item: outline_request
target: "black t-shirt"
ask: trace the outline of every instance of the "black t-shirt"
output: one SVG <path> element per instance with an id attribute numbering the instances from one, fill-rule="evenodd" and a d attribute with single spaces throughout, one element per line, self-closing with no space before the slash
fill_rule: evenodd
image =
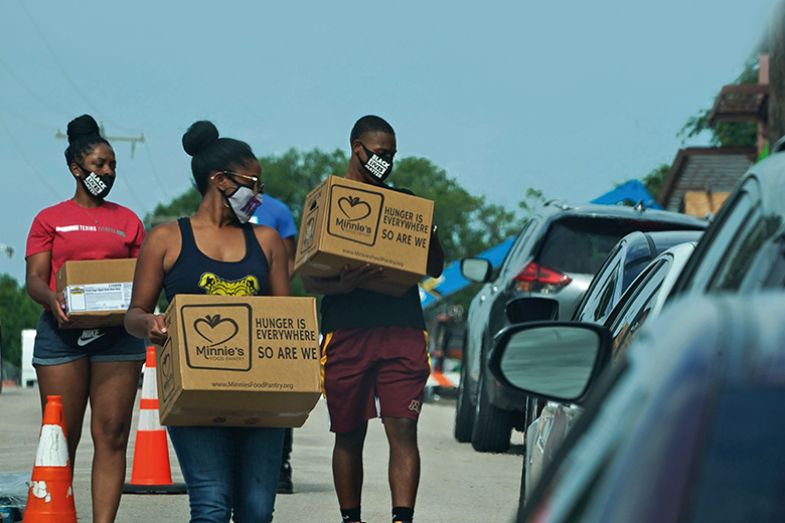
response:
<path id="1" fill-rule="evenodd" d="M 395 297 L 369 290 L 359 288 L 345 294 L 325 295 L 321 303 L 321 332 L 324 334 L 338 330 L 394 326 L 416 328 L 425 330 L 425 326 L 418 288 L 415 284 L 400 297 Z M 408 194 L 415 195 L 412 191 L 402 188 L 388 187 L 386 188 Z"/>
<path id="2" fill-rule="evenodd" d="M 340 330 L 391 326 L 416 328 L 425 330 L 425 326 L 418 288 L 415 284 L 399 298 L 364 289 L 357 289 L 345 294 L 325 295 L 321 303 L 321 330 L 323 334 Z"/>

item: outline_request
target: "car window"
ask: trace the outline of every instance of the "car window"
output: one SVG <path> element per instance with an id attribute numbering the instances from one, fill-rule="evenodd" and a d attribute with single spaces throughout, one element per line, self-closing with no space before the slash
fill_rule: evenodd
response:
<path id="1" fill-rule="evenodd" d="M 709 281 L 715 273 L 715 268 L 721 264 L 727 251 L 737 237 L 738 230 L 744 226 L 754 209 L 758 194 L 757 183 L 754 179 L 749 179 L 742 187 L 733 200 L 727 203 L 728 207 L 722 210 L 717 222 L 710 228 L 699 243 L 694 255 L 676 285 L 674 294 L 690 289 L 705 290 Z"/>
<path id="2" fill-rule="evenodd" d="M 617 306 L 619 311 L 614 313 L 615 320 L 611 326 L 612 344 L 614 358 L 622 356 L 656 304 L 660 288 L 669 271 L 672 264 L 672 258 L 665 256 L 657 261 L 641 276 L 625 294 Z"/>
<path id="3" fill-rule="evenodd" d="M 603 226 L 604 220 L 595 219 L 578 221 L 564 220 L 553 224 L 539 253 L 538 260 L 541 265 L 561 272 L 587 274 L 595 274 L 600 268 L 614 246 L 625 233 L 610 225 Z"/>
<path id="4" fill-rule="evenodd" d="M 593 321 L 600 322 L 608 315 L 615 303 L 615 297 L 617 286 L 619 266 L 616 266 L 599 300 L 598 306 L 594 312 Z"/>
<path id="5" fill-rule="evenodd" d="M 775 217 L 765 217 L 759 209 L 754 209 L 748 219 L 741 232 L 737 235 L 733 244 L 724 257 L 708 289 L 710 291 L 735 291 L 740 287 L 754 259 L 765 243 L 779 228 L 779 219 Z"/>
<path id="6" fill-rule="evenodd" d="M 619 242 L 608 256 L 603 266 L 593 279 L 580 304 L 576 309 L 575 318 L 576 321 L 594 321 L 600 302 L 606 294 L 608 285 L 615 285 L 615 275 L 618 271 L 621 263 L 620 258 L 625 242 Z M 614 281 L 610 282 L 612 278 Z"/>

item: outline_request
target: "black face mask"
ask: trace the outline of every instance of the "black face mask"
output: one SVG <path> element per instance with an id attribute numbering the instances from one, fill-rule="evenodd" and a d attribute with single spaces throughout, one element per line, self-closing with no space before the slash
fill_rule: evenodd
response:
<path id="1" fill-rule="evenodd" d="M 384 155 L 369 150 L 364 144 L 360 143 L 368 159 L 364 162 L 358 157 L 364 170 L 374 179 L 379 182 L 384 182 L 391 173 L 393 168 L 393 160 L 392 156 Z"/>
<path id="2" fill-rule="evenodd" d="M 109 193 L 115 181 L 115 175 L 111 175 L 99 176 L 78 164 L 81 169 L 86 175 L 79 177 L 80 182 L 87 192 L 93 196 L 100 199 L 105 199 Z"/>

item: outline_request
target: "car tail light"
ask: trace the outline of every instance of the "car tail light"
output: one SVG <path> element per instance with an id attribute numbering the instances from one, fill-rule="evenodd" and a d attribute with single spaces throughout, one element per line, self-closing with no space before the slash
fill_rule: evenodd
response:
<path id="1" fill-rule="evenodd" d="M 531 292 L 554 293 L 558 292 L 565 286 L 571 282 L 571 278 L 565 274 L 543 266 L 535 262 L 529 262 L 523 269 L 513 280 L 518 290 L 522 292 Z"/>

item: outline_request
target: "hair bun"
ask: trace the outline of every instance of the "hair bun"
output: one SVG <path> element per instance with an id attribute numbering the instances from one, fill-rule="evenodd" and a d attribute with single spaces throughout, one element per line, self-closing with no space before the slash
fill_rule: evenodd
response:
<path id="1" fill-rule="evenodd" d="M 67 134 L 69 143 L 72 143 L 79 138 L 89 136 L 96 135 L 100 136 L 100 129 L 95 119 L 91 115 L 84 114 L 74 119 L 68 123 L 67 130 Z"/>
<path id="2" fill-rule="evenodd" d="M 213 123 L 209 121 L 198 121 L 191 125 L 185 134 L 183 135 L 182 142 L 185 152 L 191 156 L 195 156 L 219 138 L 219 132 Z"/>

